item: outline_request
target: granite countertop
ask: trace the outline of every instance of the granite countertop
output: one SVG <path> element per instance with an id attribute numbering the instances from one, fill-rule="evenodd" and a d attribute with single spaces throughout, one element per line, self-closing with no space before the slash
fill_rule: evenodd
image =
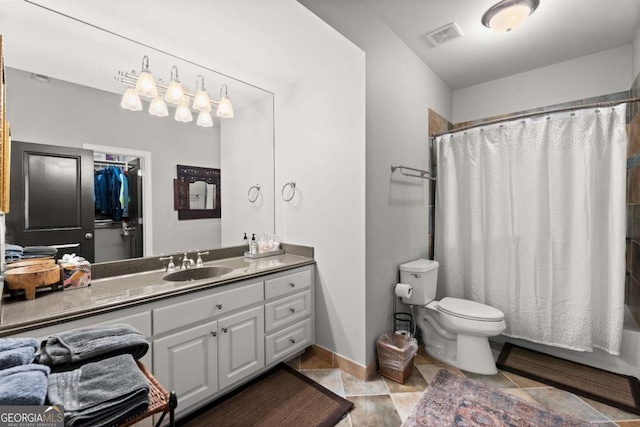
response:
<path id="1" fill-rule="evenodd" d="M 1 307 L 0 336 L 8 335 L 39 327 L 124 308 L 236 282 L 247 279 L 315 263 L 314 258 L 286 253 L 281 255 L 252 259 L 237 257 L 205 262 L 204 266 L 227 266 L 234 269 L 230 272 L 218 277 L 199 280 L 175 282 L 162 280 L 167 273 L 163 269 L 93 280 L 90 287 L 38 294 L 34 300 L 25 300 L 23 296 L 5 299 Z"/>

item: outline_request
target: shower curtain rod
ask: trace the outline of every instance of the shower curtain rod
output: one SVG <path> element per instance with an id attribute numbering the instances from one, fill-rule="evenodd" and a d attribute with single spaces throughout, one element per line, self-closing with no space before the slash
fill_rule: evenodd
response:
<path id="1" fill-rule="evenodd" d="M 565 107 L 541 111 L 519 114 L 508 117 L 486 121 L 484 122 L 466 126 L 441 133 L 436 133 L 432 134 L 432 138 L 449 134 L 451 134 L 470 129 L 508 121 L 515 120 L 537 116 L 546 115 L 555 113 L 585 109 L 590 108 L 596 108 L 608 106 L 612 106 L 627 103 L 640 102 L 640 97 L 635 97 L 633 98 L 628 98 L 619 100 L 603 102 L 599 102 L 569 107 Z"/>

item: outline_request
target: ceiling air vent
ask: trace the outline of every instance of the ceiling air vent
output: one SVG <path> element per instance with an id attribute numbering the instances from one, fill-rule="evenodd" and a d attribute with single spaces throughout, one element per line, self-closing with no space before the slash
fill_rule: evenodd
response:
<path id="1" fill-rule="evenodd" d="M 427 39 L 431 42 L 434 47 L 438 46 L 456 39 L 463 37 L 463 33 L 461 31 L 455 23 L 450 23 L 430 33 L 426 34 Z"/>

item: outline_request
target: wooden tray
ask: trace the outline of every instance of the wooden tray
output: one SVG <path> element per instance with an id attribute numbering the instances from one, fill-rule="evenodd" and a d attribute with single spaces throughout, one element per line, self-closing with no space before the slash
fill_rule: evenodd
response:
<path id="1" fill-rule="evenodd" d="M 4 282 L 9 291 L 24 290 L 26 299 L 29 300 L 35 299 L 36 288 L 45 286 L 58 285 L 61 277 L 59 265 L 48 265 L 36 264 L 8 269 L 5 273 Z"/>

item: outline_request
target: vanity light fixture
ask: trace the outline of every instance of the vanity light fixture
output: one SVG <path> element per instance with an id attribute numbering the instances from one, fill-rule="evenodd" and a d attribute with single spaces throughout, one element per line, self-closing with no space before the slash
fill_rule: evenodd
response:
<path id="1" fill-rule="evenodd" d="M 166 91 L 164 98 L 165 101 L 174 104 L 179 105 L 183 102 L 184 94 L 184 90 L 182 85 L 178 78 L 178 70 L 176 66 L 173 66 L 171 70 L 171 81 Z"/>
<path id="2" fill-rule="evenodd" d="M 148 110 L 150 114 L 159 117 L 163 117 L 168 116 L 168 109 L 166 104 L 162 96 L 158 95 L 158 96 L 154 97 L 151 102 Z"/>
<path id="3" fill-rule="evenodd" d="M 213 125 L 213 120 L 211 115 L 210 112 L 205 111 L 201 111 L 198 115 L 197 121 L 197 125 L 203 127 L 212 127 Z"/>
<path id="4" fill-rule="evenodd" d="M 127 88 L 121 100 L 121 107 L 133 111 L 142 111 L 142 103 L 137 88 L 141 87 L 142 95 L 151 99 L 148 111 L 152 115 L 160 117 L 168 116 L 169 112 L 165 101 L 177 105 L 174 117 L 177 121 L 184 122 L 193 121 L 192 109 L 198 113 L 196 124 L 202 127 L 213 127 L 212 109 L 216 109 L 216 116 L 223 118 L 234 118 L 233 108 L 227 92 L 228 88 L 226 84 L 222 85 L 220 92 L 221 101 L 214 101 L 210 99 L 204 85 L 204 79 L 203 75 L 198 75 L 196 82 L 197 91 L 195 95 L 190 93 L 179 81 L 177 67 L 173 66 L 171 70 L 171 81 L 168 86 L 160 80 L 155 81 L 148 68 L 148 56 L 143 56 L 143 69 L 139 76 L 134 70 L 130 73 L 119 71 L 114 80 L 124 84 Z M 150 75 L 153 84 L 146 82 L 141 83 L 142 74 Z M 155 90 L 155 96 L 151 95 L 150 86 Z"/>
<path id="5" fill-rule="evenodd" d="M 176 109 L 174 117 L 176 121 L 183 122 L 189 122 L 193 121 L 193 117 L 187 101 L 184 101 L 180 103 Z"/>
<path id="6" fill-rule="evenodd" d="M 540 0 L 502 0 L 487 10 L 482 17 L 481 21 L 483 25 L 497 32 L 509 32 L 521 25 L 538 7 Z"/>
<path id="7" fill-rule="evenodd" d="M 224 118 L 233 118 L 234 114 L 233 109 L 230 98 L 228 96 L 227 89 L 227 85 L 223 84 L 220 90 L 220 100 L 217 107 L 216 116 Z M 222 94 L 223 89 L 225 94 L 223 98 Z"/>
<path id="8" fill-rule="evenodd" d="M 133 87 L 129 87 L 125 92 L 121 100 L 121 107 L 133 111 L 138 111 L 142 110 L 142 106 L 140 98 L 135 91 Z"/>
<path id="9" fill-rule="evenodd" d="M 145 96 L 151 98 L 157 96 L 157 89 L 155 81 L 153 76 L 149 68 L 149 61 L 148 56 L 144 55 L 142 62 L 142 70 L 137 80 L 135 87 L 135 92 L 139 95 Z"/>
<path id="10" fill-rule="evenodd" d="M 204 85 L 204 78 L 202 75 L 198 75 L 196 82 L 196 87 L 197 91 L 193 101 L 192 107 L 196 110 L 202 112 L 211 112 L 211 104 L 210 99 Z M 198 84 L 201 79 L 202 83 L 201 86 Z"/>

